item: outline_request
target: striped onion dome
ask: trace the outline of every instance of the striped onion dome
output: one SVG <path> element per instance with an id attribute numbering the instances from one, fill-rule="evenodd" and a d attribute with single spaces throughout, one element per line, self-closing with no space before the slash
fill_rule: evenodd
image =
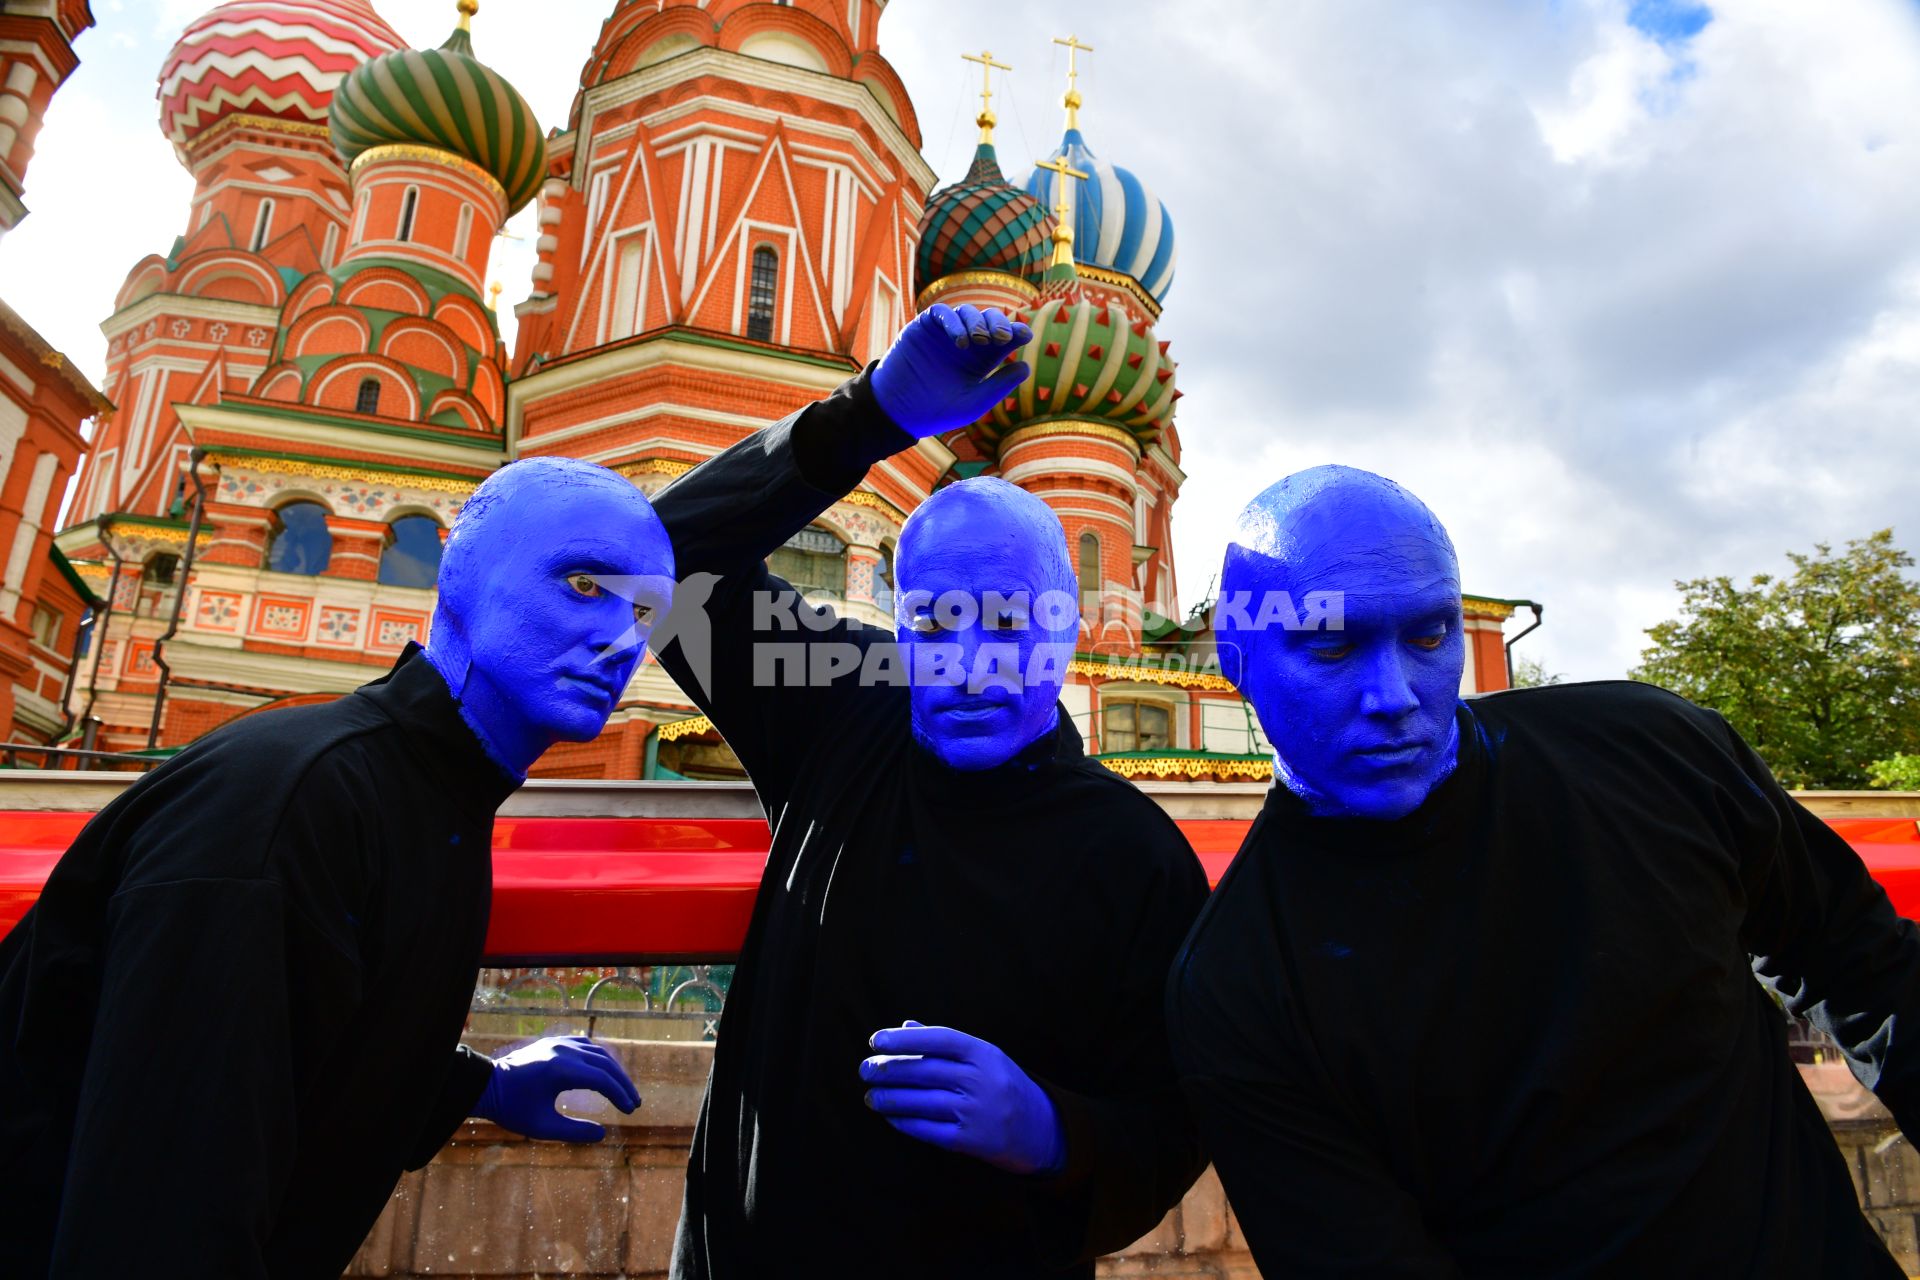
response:
<path id="1" fill-rule="evenodd" d="M 1073 167 L 1088 175 L 1087 181 L 1075 181 L 1074 256 L 1078 262 L 1131 276 L 1158 302 L 1164 302 L 1176 270 L 1175 230 L 1164 204 L 1131 172 L 1095 156 L 1078 128 L 1067 129 L 1062 144 L 1047 159 L 1054 162 L 1064 156 Z M 1026 183 L 1026 190 L 1048 209 L 1056 203 L 1054 186 L 1060 177 L 1052 170 L 1037 167 Z"/>
<path id="2" fill-rule="evenodd" d="M 1026 319 L 1035 336 L 1018 357 L 1034 370 L 1027 380 L 973 428 L 974 437 L 990 453 L 995 453 L 1002 438 L 1024 425 L 1058 419 L 1091 420 L 1127 430 L 1143 447 L 1155 443 L 1172 419 L 1178 394 L 1174 363 L 1146 317 L 1135 316 L 1118 303 L 1087 295 L 1077 284 L 1064 287 L 1049 286 Z"/>
<path id="3" fill-rule="evenodd" d="M 939 279 L 969 271 L 997 271 L 1018 276 L 1037 286 L 1047 267 L 1054 219 L 1031 195 L 1005 181 L 992 143 L 981 143 L 964 179 L 937 192 L 930 199 L 920 222 L 921 237 L 916 259 L 916 291 L 922 292 Z"/>
<path id="4" fill-rule="evenodd" d="M 363 152 L 385 145 L 410 144 L 442 150 L 468 160 L 492 175 L 506 191 L 509 216 L 523 207 L 536 195 L 545 173 L 545 139 L 529 105 L 511 84 L 473 56 L 469 32 L 459 28 L 439 49 L 398 51 L 368 62 L 352 73 L 334 95 L 330 124 L 335 148 L 349 166 Z"/>
<path id="5" fill-rule="evenodd" d="M 334 91 L 347 75 L 370 60 L 405 47 L 405 41 L 362 0 L 235 0 L 217 6 L 189 25 L 171 50 L 159 74 L 160 128 L 181 153 L 202 132 L 230 114 L 240 113 L 324 126 Z"/>

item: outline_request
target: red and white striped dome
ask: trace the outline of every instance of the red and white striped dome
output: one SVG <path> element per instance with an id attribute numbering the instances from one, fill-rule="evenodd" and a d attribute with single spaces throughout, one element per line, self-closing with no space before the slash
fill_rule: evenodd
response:
<path id="1" fill-rule="evenodd" d="M 334 89 L 352 70 L 372 59 L 407 46 L 400 36 L 363 0 L 234 0 L 217 6 L 191 24 L 176 43 L 161 71 L 158 92 L 161 128 L 181 153 L 204 130 L 229 114 L 238 112 L 325 126 Z"/>

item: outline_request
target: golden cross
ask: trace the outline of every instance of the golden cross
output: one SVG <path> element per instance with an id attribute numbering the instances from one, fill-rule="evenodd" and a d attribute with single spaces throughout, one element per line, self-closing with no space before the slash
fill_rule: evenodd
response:
<path id="1" fill-rule="evenodd" d="M 1079 42 L 1076 34 L 1065 38 L 1054 38 L 1053 43 L 1069 49 L 1068 89 L 1062 103 L 1067 109 L 1066 128 L 1078 129 L 1077 112 L 1083 101 L 1077 89 L 1077 52 L 1095 52 L 1093 47 Z"/>
<path id="2" fill-rule="evenodd" d="M 993 143 L 992 130 L 998 120 L 991 109 L 991 73 L 994 68 L 1010 72 L 1012 67 L 996 61 L 990 50 L 983 50 L 981 55 L 962 54 L 963 60 L 980 64 L 983 68 L 982 111 L 976 121 L 981 130 L 980 143 L 984 145 Z"/>
<path id="3" fill-rule="evenodd" d="M 1045 169 L 1059 175 L 1057 197 L 1055 206 L 1056 228 L 1052 237 L 1055 250 L 1049 267 L 1071 266 L 1073 262 L 1072 250 L 1074 211 L 1073 190 L 1070 180 L 1087 180 L 1089 175 L 1072 167 L 1064 151 L 1058 160 L 1036 162 L 1038 168 Z"/>
<path id="4" fill-rule="evenodd" d="M 459 29 L 471 31 L 471 18 L 478 12 L 479 6 L 478 0 L 457 0 L 456 7 L 459 14 Z"/>

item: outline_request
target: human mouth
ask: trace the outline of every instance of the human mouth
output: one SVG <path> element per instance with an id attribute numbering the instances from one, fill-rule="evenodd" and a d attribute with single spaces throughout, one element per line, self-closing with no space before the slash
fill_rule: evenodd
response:
<path id="1" fill-rule="evenodd" d="M 583 687 L 593 691 L 609 701 L 616 700 L 624 690 L 614 688 L 611 684 L 590 676 L 578 675 L 571 675 L 566 678 Z"/>
<path id="2" fill-rule="evenodd" d="M 1404 743 L 1382 744 L 1356 749 L 1353 754 L 1372 763 L 1384 766 L 1404 765 L 1418 759 L 1425 749 L 1425 743 L 1418 741 Z"/>
<path id="3" fill-rule="evenodd" d="M 1004 704 L 987 699 L 970 699 L 951 704 L 941 710 L 943 715 L 962 720 L 979 720 L 988 718 L 1002 710 Z"/>

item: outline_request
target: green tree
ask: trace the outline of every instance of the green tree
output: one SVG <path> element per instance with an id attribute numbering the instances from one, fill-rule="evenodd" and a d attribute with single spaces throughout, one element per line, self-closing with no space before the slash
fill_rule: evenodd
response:
<path id="1" fill-rule="evenodd" d="M 1658 684 L 1722 713 L 1789 787 L 1853 789 L 1868 785 L 1871 762 L 1920 751 L 1920 586 L 1903 572 L 1916 564 L 1886 530 L 1848 542 L 1842 555 L 1819 543 L 1812 555 L 1788 553 L 1794 569 L 1784 577 L 1757 575 L 1744 587 L 1725 576 L 1675 583 L 1682 596 L 1680 616 L 1648 629 L 1652 640 L 1632 678 Z"/>
<path id="2" fill-rule="evenodd" d="M 1897 754 L 1886 759 L 1874 762 L 1870 769 L 1870 782 L 1874 787 L 1891 790 L 1920 791 L 1920 754 Z"/>
<path id="3" fill-rule="evenodd" d="M 1544 661 L 1530 657 L 1519 657 L 1514 660 L 1512 675 L 1512 688 L 1524 688 L 1560 685 L 1566 677 L 1561 673 L 1548 673 Z"/>

